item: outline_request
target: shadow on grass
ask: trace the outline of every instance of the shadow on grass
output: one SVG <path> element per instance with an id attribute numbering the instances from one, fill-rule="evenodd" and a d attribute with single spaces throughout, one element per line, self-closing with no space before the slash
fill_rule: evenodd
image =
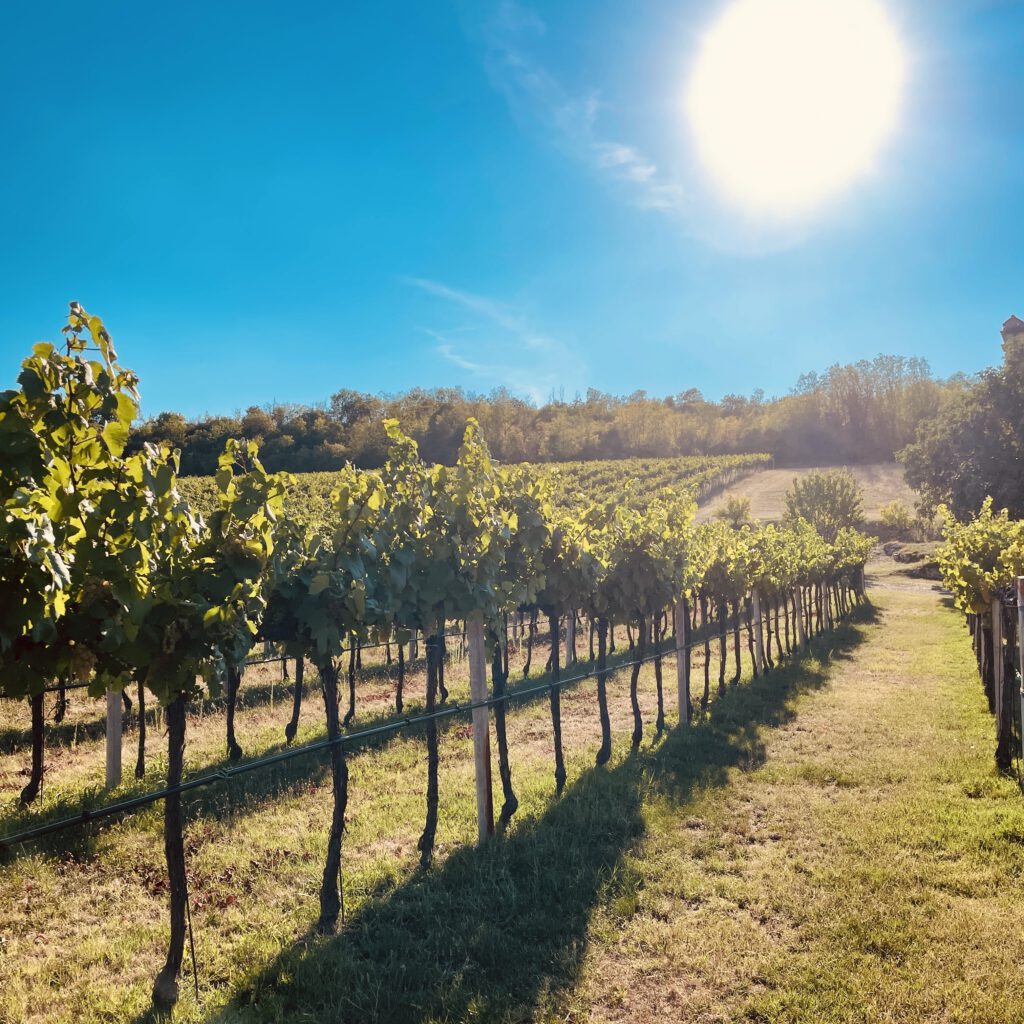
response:
<path id="1" fill-rule="evenodd" d="M 731 770 L 752 770 L 765 760 L 763 732 L 793 719 L 792 699 L 827 682 L 829 661 L 848 657 L 865 636 L 861 627 L 877 617 L 873 607 L 863 606 L 831 636 L 812 641 L 812 658 L 797 658 L 756 681 L 730 689 L 695 726 L 672 729 L 660 744 L 618 761 L 609 769 L 588 769 L 560 800 L 553 799 L 542 814 L 516 822 L 508 834 L 481 849 L 459 848 L 439 866 L 378 891 L 357 910 L 339 936 L 328 939 L 307 933 L 249 981 L 228 1008 L 208 1018 L 208 1024 L 275 1021 L 344 1022 L 520 1021 L 564 1015 L 585 958 L 590 920 L 598 907 L 633 894 L 644 882 L 623 860 L 645 835 L 644 800 L 650 794 L 682 805 L 699 789 L 725 786 Z"/>

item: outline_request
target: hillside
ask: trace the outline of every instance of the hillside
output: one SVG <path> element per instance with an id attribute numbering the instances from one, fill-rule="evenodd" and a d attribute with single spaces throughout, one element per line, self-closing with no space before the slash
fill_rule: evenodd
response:
<path id="1" fill-rule="evenodd" d="M 779 520 L 785 512 L 785 494 L 795 478 L 810 472 L 811 468 L 762 470 L 748 476 L 720 492 L 698 509 L 697 521 L 706 521 L 732 495 L 751 499 L 751 514 L 757 520 Z M 904 479 L 903 467 L 899 463 L 890 462 L 849 467 L 863 490 L 863 505 L 867 521 L 878 520 L 880 506 L 899 499 L 912 509 L 916 495 Z M 840 468 L 833 466 L 821 469 Z"/>

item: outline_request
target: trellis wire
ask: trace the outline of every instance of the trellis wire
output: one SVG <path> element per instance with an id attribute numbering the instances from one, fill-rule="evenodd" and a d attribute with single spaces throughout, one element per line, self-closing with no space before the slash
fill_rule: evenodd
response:
<path id="1" fill-rule="evenodd" d="M 78 814 L 39 825 L 0 838 L 0 852 L 16 845 L 146 807 L 172 795 L 181 794 L 240 776 L 249 772 L 326 750 L 336 745 L 348 749 L 356 748 L 369 739 L 462 714 L 471 714 L 474 709 L 512 703 L 542 693 L 549 693 L 596 676 L 602 671 L 595 666 L 590 671 L 508 692 L 500 697 L 491 696 L 481 701 L 452 704 L 430 714 L 403 717 L 375 726 L 345 734 L 333 739 L 317 740 L 298 747 L 257 758 L 240 765 L 227 766 L 183 782 L 176 786 L 162 788 L 95 809 L 84 809 Z M 653 661 L 682 650 L 691 650 L 705 644 L 705 637 L 678 647 L 672 644 L 643 658 L 607 665 L 603 672 L 617 672 Z M 710 639 L 721 637 L 722 633 L 715 633 Z M 750 629 L 749 624 L 743 624 L 742 630 Z"/>

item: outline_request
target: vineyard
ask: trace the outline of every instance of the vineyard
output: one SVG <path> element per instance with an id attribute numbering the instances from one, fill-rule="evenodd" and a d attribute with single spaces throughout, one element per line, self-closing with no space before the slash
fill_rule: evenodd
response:
<path id="1" fill-rule="evenodd" d="M 769 841 L 813 844 L 848 827 L 835 819 L 825 834 L 772 784 L 788 755 L 800 781 L 817 788 L 801 797 L 821 817 L 845 786 L 871 787 L 870 764 L 899 756 L 903 728 L 938 729 L 927 699 L 897 690 L 867 716 L 881 734 L 869 739 L 855 723 L 898 654 L 908 679 L 916 672 L 905 626 L 944 638 L 925 581 L 897 583 L 883 573 L 878 604 L 867 599 L 865 568 L 874 542 L 825 510 L 813 521 L 788 513 L 781 526 L 696 520 L 696 502 L 766 465 L 764 456 L 499 466 L 471 420 L 454 466 L 428 464 L 394 420 L 382 469 L 299 476 L 266 473 L 254 441 L 230 441 L 214 479 L 177 479 L 175 452 L 157 445 L 126 452 L 138 380 L 120 366 L 102 321 L 73 305 L 62 348 L 40 343 L 0 402 L 0 481 L 5 505 L 0 627 L 4 669 L 0 709 L 0 1022 L 134 1019 L 171 1010 L 186 1021 L 521 1019 L 520 1007 L 567 1018 L 592 929 L 604 943 L 585 958 L 613 956 L 619 920 L 634 929 L 686 917 L 690 900 L 721 901 L 729 862 L 678 837 L 680 806 L 710 816 L 703 793 L 741 791 L 735 772 L 769 780 L 759 796 L 791 830 Z M 1022 526 L 988 504 L 966 523 L 946 514 L 938 559 L 953 602 L 966 616 L 996 733 L 996 764 L 1005 779 L 1020 751 L 1018 580 L 1024 570 Z M 977 780 L 916 826 L 925 834 L 959 807 L 958 849 L 969 850 L 993 813 L 1015 821 L 1002 787 Z M 792 704 L 828 678 L 846 682 L 846 705 L 807 748 L 785 738 Z M 730 934 L 729 913 L 664 946 L 636 934 L 641 976 L 648 958 L 684 950 L 705 975 L 711 946 Z M 869 898 L 849 886 L 868 822 L 823 860 L 822 886 L 846 856 L 844 922 Z M 692 850 L 690 866 L 638 868 L 658 834 Z M 787 915 L 801 917 L 801 854 L 797 848 L 772 870 L 788 878 Z M 609 1019 L 635 1019 L 635 999 L 590 977 Z M 1016 825 L 984 840 L 999 872 L 1013 871 Z M 739 1018 L 771 1019 L 770 1000 L 738 991 Z M 932 761 L 920 751 L 913 800 L 933 801 Z M 983 727 L 968 701 L 961 709 L 966 733 L 955 749 L 972 752 Z M 850 656 L 867 634 L 885 646 L 881 669 Z M 920 679 L 925 694 L 935 678 L 960 695 L 958 670 L 932 667 Z M 873 866 L 903 856 L 884 831 L 874 834 Z M 676 906 L 670 917 L 644 902 L 644 877 Z M 776 728 L 783 760 L 765 767 L 762 734 Z M 807 477 L 806 500 L 847 478 Z M 826 997 L 808 1019 L 849 1018 Z M 799 973 L 772 986 L 807 998 Z M 931 898 L 905 881 L 907 908 Z M 886 760 L 881 778 L 910 777 Z M 775 887 L 761 877 L 757 901 Z"/>
<path id="2" fill-rule="evenodd" d="M 388 424 L 391 447 L 381 472 L 342 471 L 314 524 L 291 513 L 293 479 L 264 472 L 254 443 L 229 442 L 215 479 L 216 505 L 204 515 L 177 488 L 174 452 L 152 446 L 125 456 L 126 432 L 137 407 L 135 375 L 119 366 L 103 322 L 73 305 L 63 351 L 42 343 L 23 364 L 18 389 L 3 395 L 5 533 L 0 641 L 4 651 L 3 697 L 28 702 L 32 749 L 20 803 L 43 810 L 5 816 L 4 850 L 17 860 L 31 842 L 85 830 L 90 838 L 123 816 L 162 803 L 170 936 L 152 994 L 156 1007 L 176 1003 L 191 924 L 184 795 L 275 769 L 314 774 L 327 760 L 332 795 L 315 930 L 334 934 L 344 919 L 342 849 L 350 797 L 349 760 L 408 736 L 426 779 L 418 861 L 426 869 L 436 855 L 443 739 L 472 721 L 478 838 L 507 829 L 518 807 L 507 715 L 521 701 L 547 703 L 552 741 L 552 790 L 561 795 L 569 780 L 561 701 L 588 679 L 597 683 L 591 719 L 601 732 L 594 764 L 607 766 L 614 752 L 609 676 L 628 668 L 629 747 L 637 752 L 646 737 L 640 673 L 649 662 L 654 672 L 654 735 L 661 738 L 669 722 L 662 668 L 666 655 L 675 662 L 677 726 L 705 717 L 748 673 L 757 679 L 828 631 L 863 598 L 863 566 L 872 542 L 849 529 L 827 544 L 807 523 L 756 530 L 693 525 L 693 494 L 754 465 L 759 459 L 624 467 L 619 489 L 602 466 L 594 477 L 582 466 L 554 478 L 522 466 L 496 467 L 472 421 L 454 467 L 425 465 L 396 422 Z M 135 717 L 137 781 L 159 778 L 159 786 L 105 796 L 94 786 L 67 786 L 46 769 L 46 722 L 95 744 L 101 719 L 85 697 L 105 699 L 106 790 L 120 784 L 122 700 Z M 260 644 L 294 672 L 290 712 L 274 743 L 257 736 L 247 761 L 235 727 L 244 671 Z M 224 710 L 221 756 L 185 766 L 189 722 Z M 307 665 L 314 670 L 324 715 L 315 737 L 297 745 Z M 492 715 L 502 804 L 494 822 L 489 745 Z M 462 655 L 468 668 L 469 698 L 451 676 Z M 152 727 L 167 746 L 156 759 L 146 750 Z"/>
<path id="3" fill-rule="evenodd" d="M 1024 786 L 1024 773 L 1020 768 L 1024 730 L 1024 692 L 1021 688 L 1024 635 L 1021 618 L 1024 614 L 1024 522 L 1011 519 L 1007 511 L 993 512 L 991 499 L 986 499 L 978 513 L 965 522 L 959 522 L 946 508 L 940 510 L 944 520 L 944 542 L 937 554 L 944 585 L 950 591 L 957 608 L 964 614 L 972 639 L 972 646 L 990 710 L 995 719 L 996 733 L 995 759 L 998 770 L 1009 773 L 1016 761 L 1018 776 Z"/>
<path id="4" fill-rule="evenodd" d="M 770 455 L 752 454 L 748 455 L 631 459 L 546 464 L 536 470 L 549 475 L 552 481 L 551 502 L 558 509 L 574 509 L 584 504 L 626 500 L 633 508 L 641 509 L 662 491 L 669 489 L 697 503 L 772 464 Z M 333 472 L 296 473 L 291 479 L 286 501 L 289 517 L 315 528 L 330 528 L 332 519 L 332 493 L 341 481 L 341 475 Z M 216 509 L 218 502 L 217 489 L 212 477 L 185 477 L 178 480 L 179 491 L 199 513 L 207 516 Z M 516 471 L 531 472 L 529 463 L 515 466 Z"/>

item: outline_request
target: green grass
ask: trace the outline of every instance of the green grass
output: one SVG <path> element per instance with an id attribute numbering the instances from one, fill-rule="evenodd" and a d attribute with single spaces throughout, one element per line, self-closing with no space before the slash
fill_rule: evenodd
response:
<path id="1" fill-rule="evenodd" d="M 901 579 L 889 558 L 875 567 L 874 605 L 803 659 L 728 691 L 705 720 L 656 740 L 649 727 L 640 753 L 629 756 L 627 674 L 617 673 L 611 692 L 617 753 L 606 770 L 591 768 L 598 735 L 592 684 L 583 684 L 562 698 L 570 783 L 562 799 L 554 799 L 547 703 L 520 708 L 510 719 L 514 779 L 522 806 L 507 835 L 476 851 L 470 737 L 460 722 L 442 738 L 439 861 L 426 873 L 415 866 L 425 780 L 420 740 L 405 736 L 354 757 L 345 865 L 346 926 L 333 940 L 311 934 L 329 811 L 329 784 L 321 772 L 290 773 L 198 805 L 187 835 L 200 987 L 198 1004 L 186 977 L 176 1022 L 446 1021 L 1008 1021 L 1024 1019 L 1020 914 L 1024 860 L 1024 804 L 1015 784 L 992 770 L 993 726 L 974 674 L 967 634 L 926 582 Z M 158 812 L 98 832 L 76 846 L 26 849 L 0 869 L 0 1021 L 141 1021 L 164 939 L 165 913 Z M 250 742 L 283 724 L 285 707 L 253 702 L 239 720 Z M 217 718 L 190 722 L 192 758 L 213 757 L 221 740 Z M 73 791 L 100 741 L 86 739 L 54 776 Z M 653 721 L 652 677 L 642 676 L 645 722 Z M 304 714 L 310 730 L 322 715 L 314 693 Z"/>

